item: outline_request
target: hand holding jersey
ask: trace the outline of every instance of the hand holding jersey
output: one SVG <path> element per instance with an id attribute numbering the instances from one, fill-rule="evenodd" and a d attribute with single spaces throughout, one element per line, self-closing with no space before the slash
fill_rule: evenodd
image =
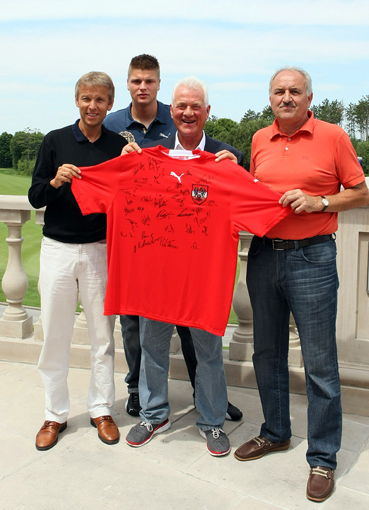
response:
<path id="1" fill-rule="evenodd" d="M 56 174 L 54 178 L 50 181 L 50 185 L 57 189 L 61 186 L 66 182 L 72 183 L 72 177 L 81 178 L 81 171 L 74 165 L 68 164 L 64 164 L 59 166 Z"/>

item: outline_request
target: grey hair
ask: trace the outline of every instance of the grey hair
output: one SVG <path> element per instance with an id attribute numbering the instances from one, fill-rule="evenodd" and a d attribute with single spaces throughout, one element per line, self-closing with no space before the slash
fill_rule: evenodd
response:
<path id="1" fill-rule="evenodd" d="M 196 90 L 200 89 L 203 91 L 204 95 L 205 108 L 207 108 L 209 105 L 208 87 L 204 82 L 193 76 L 189 76 L 191 77 L 186 77 L 178 80 L 174 86 L 172 94 L 172 104 L 174 103 L 174 99 L 176 91 L 179 87 L 183 86 L 191 90 Z"/>
<path id="2" fill-rule="evenodd" d="M 302 74 L 304 76 L 305 80 L 306 91 L 308 96 L 312 93 L 312 80 L 308 72 L 299 67 L 293 66 L 286 66 L 277 70 L 273 75 L 270 80 L 269 85 L 269 96 L 271 96 L 272 92 L 272 83 L 276 76 L 280 73 L 284 71 L 289 71 L 298 72 Z"/>
<path id="3" fill-rule="evenodd" d="M 112 80 L 109 75 L 103 72 L 90 72 L 83 75 L 77 82 L 75 86 L 75 95 L 78 99 L 79 94 L 79 90 L 80 86 L 106 87 L 108 89 L 109 101 L 113 100 L 115 95 L 115 88 Z"/>

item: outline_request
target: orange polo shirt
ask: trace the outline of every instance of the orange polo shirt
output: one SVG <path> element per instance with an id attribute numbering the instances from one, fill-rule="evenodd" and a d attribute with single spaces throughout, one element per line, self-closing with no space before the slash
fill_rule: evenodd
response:
<path id="1" fill-rule="evenodd" d="M 357 155 L 346 132 L 337 125 L 315 119 L 313 113 L 309 111 L 309 118 L 303 127 L 291 136 L 286 135 L 280 132 L 277 119 L 272 125 L 258 131 L 253 137 L 250 170 L 251 174 L 271 189 L 281 193 L 295 189 L 300 189 L 307 194 L 316 196 L 333 195 L 339 193 L 341 184 L 344 188 L 353 187 L 365 180 L 362 168 L 358 162 Z M 266 236 L 270 238 L 293 239 L 302 239 L 319 235 L 331 234 L 338 229 L 338 213 L 321 212 L 311 213 L 303 212 L 299 214 L 292 212 L 267 232 Z"/>

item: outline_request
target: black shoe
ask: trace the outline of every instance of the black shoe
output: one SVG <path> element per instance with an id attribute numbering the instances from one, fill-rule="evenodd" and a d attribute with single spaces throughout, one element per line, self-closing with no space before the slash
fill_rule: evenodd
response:
<path id="1" fill-rule="evenodd" d="M 132 416 L 139 416 L 139 413 L 141 409 L 139 398 L 139 394 L 137 393 L 130 393 L 125 405 L 125 408 L 128 414 Z"/>
<path id="2" fill-rule="evenodd" d="M 229 402 L 228 403 L 227 411 L 226 415 L 226 419 L 229 420 L 234 421 L 238 421 L 242 419 L 243 415 L 242 411 L 233 405 Z"/>

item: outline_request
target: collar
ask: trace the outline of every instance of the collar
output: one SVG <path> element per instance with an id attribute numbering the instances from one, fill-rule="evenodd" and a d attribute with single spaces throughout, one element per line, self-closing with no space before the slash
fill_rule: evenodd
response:
<path id="1" fill-rule="evenodd" d="M 77 119 L 75 123 L 72 126 L 72 130 L 75 137 L 78 142 L 89 142 L 88 138 L 83 134 L 79 127 L 79 123 L 80 119 Z M 101 128 L 101 134 L 99 138 L 101 138 L 106 129 L 104 125 L 102 125 Z"/>
<path id="2" fill-rule="evenodd" d="M 158 122 L 162 124 L 167 124 L 167 121 L 165 109 L 165 105 L 159 101 L 157 101 L 157 105 L 158 107 L 157 111 L 157 115 L 150 125 L 154 123 L 154 122 Z M 134 119 L 133 118 L 131 113 L 132 101 L 127 108 L 127 114 L 129 122 L 127 125 L 127 127 L 131 126 L 133 123 L 140 124 L 142 124 L 140 122 Z"/>
<path id="3" fill-rule="evenodd" d="M 202 139 L 194 150 L 200 149 L 198 150 L 204 151 L 206 139 L 205 132 L 203 131 Z M 175 137 L 174 151 L 175 150 L 185 150 L 179 141 L 178 136 L 178 132 L 177 130 Z"/>
<path id="4" fill-rule="evenodd" d="M 315 122 L 314 118 L 314 114 L 312 111 L 308 110 L 308 119 L 304 125 L 292 135 L 289 138 L 296 135 L 298 133 L 304 131 L 308 132 L 312 134 L 314 130 Z M 279 124 L 277 119 L 275 119 L 272 125 L 272 134 L 270 138 L 271 139 L 272 139 L 276 136 L 287 136 L 286 134 L 281 132 L 279 128 Z"/>

